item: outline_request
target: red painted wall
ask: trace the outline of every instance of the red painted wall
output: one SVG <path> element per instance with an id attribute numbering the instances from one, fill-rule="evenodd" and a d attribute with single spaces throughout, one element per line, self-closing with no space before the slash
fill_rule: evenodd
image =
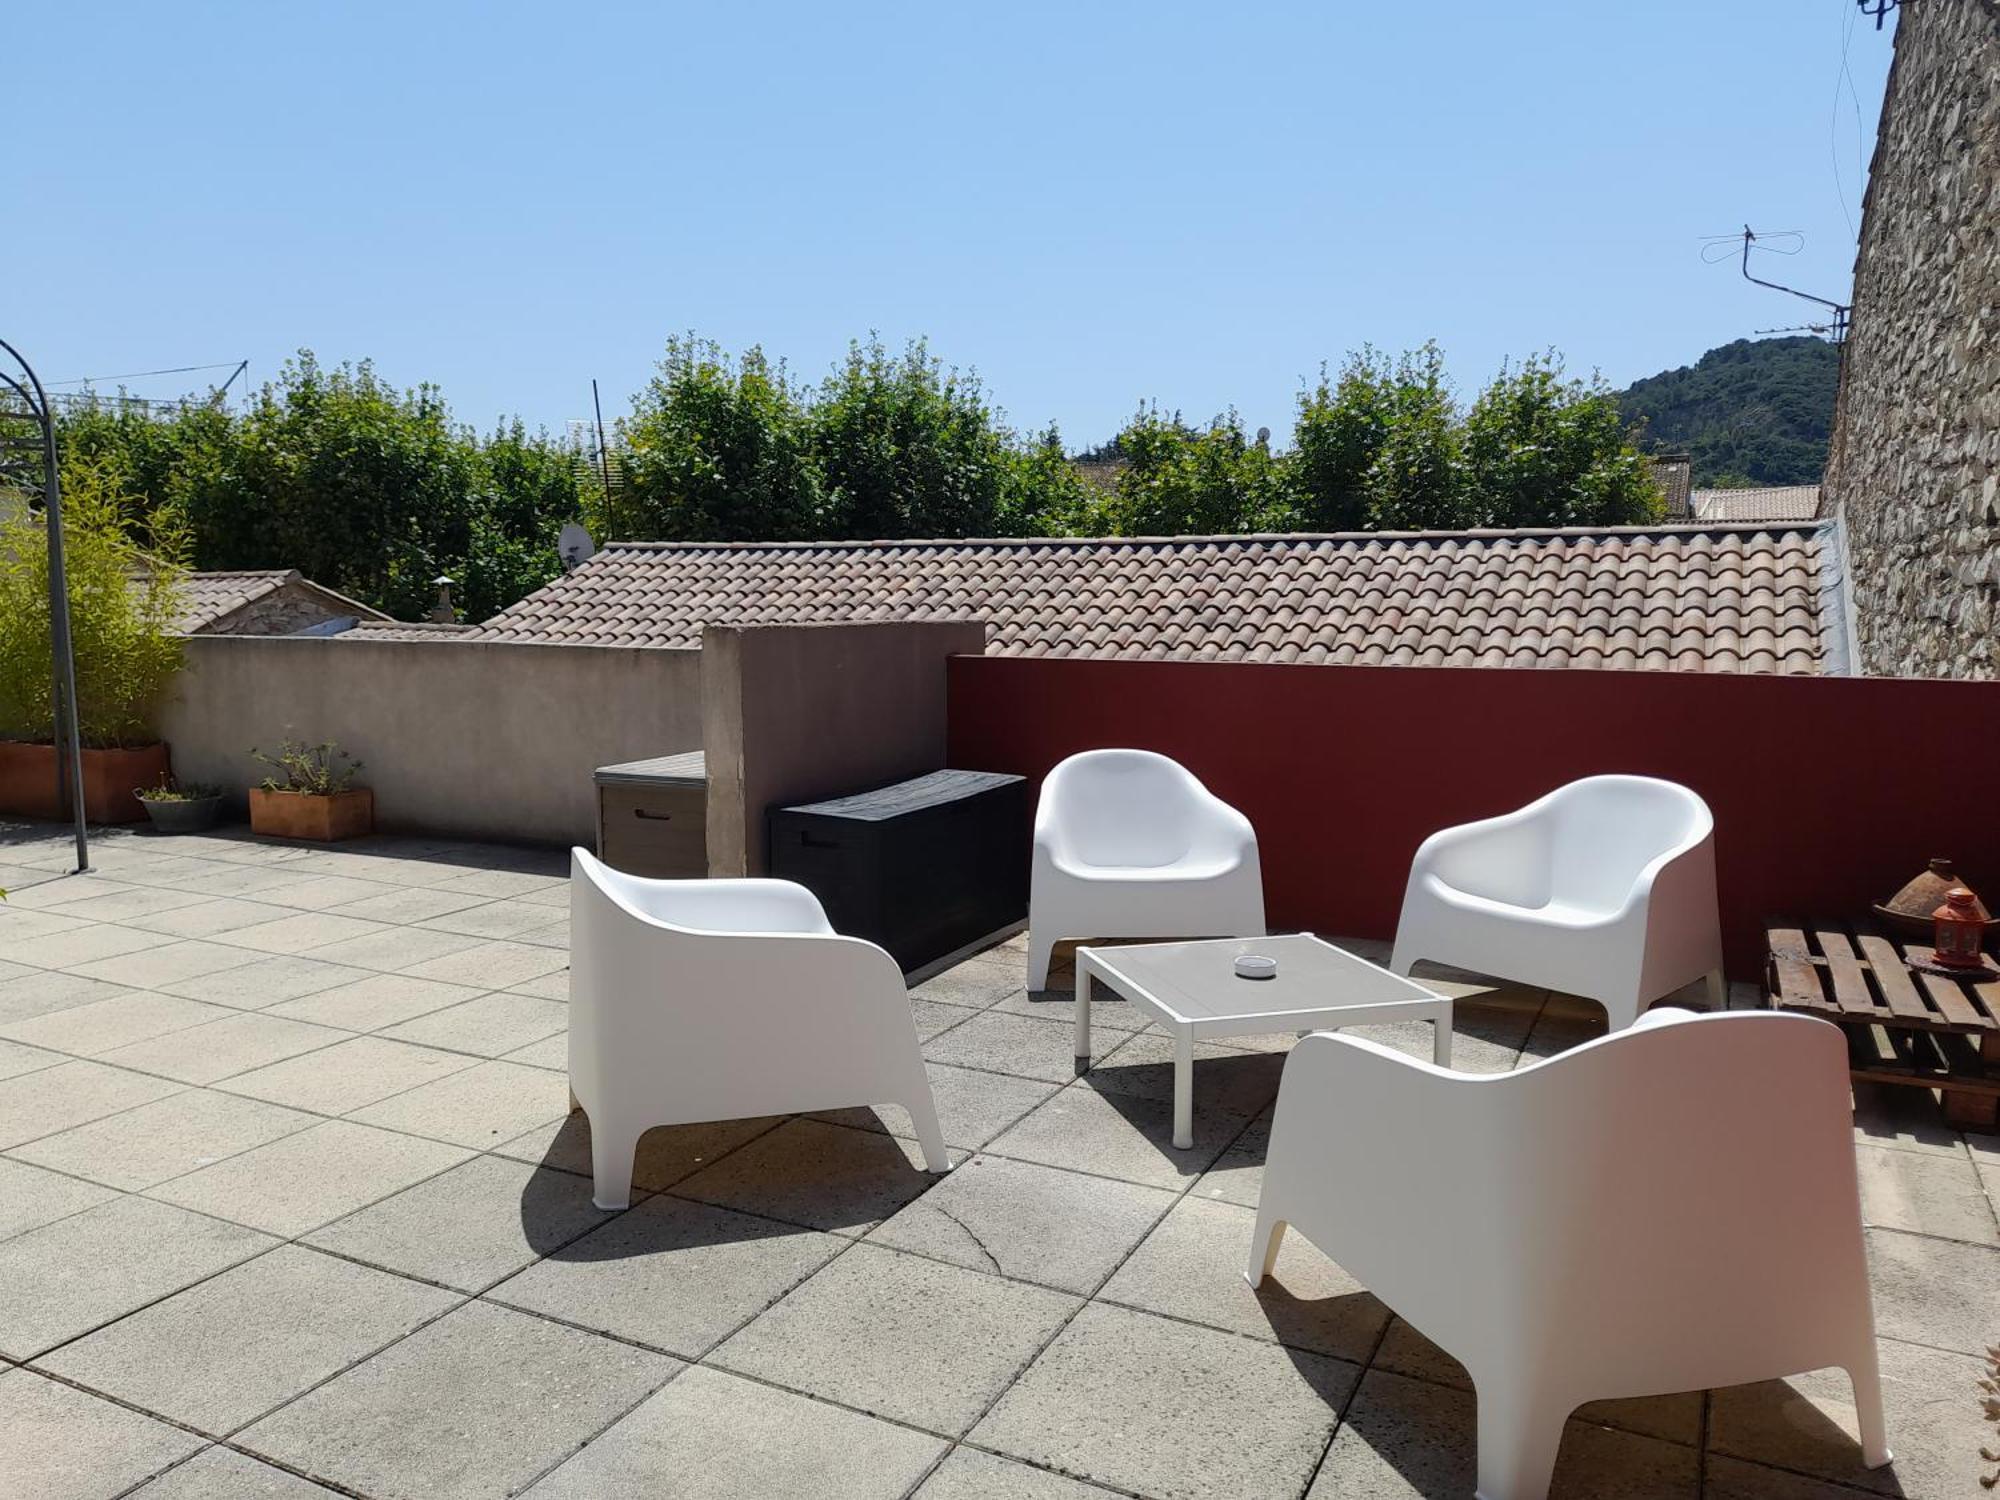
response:
<path id="1" fill-rule="evenodd" d="M 1721 905 L 1732 976 L 1760 975 L 1766 914 L 1860 914 L 1942 854 L 1995 905 L 2000 877 L 2000 683 L 1516 669 L 1383 668 L 980 657 L 955 657 L 949 665 L 949 765 L 1039 776 L 1079 749 L 1129 745 L 1173 755 L 1250 818 L 1258 832 L 1272 927 L 1391 937 L 1411 854 L 1431 830 L 1513 808 L 1572 778 L 1611 770 L 1664 776 L 1695 788 L 1715 812 Z"/>

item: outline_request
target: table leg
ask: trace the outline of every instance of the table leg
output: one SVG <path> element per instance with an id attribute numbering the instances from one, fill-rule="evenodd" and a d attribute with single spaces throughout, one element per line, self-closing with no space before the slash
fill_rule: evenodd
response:
<path id="1" fill-rule="evenodd" d="M 1081 1076 L 1088 1071 L 1091 1060 L 1090 1012 L 1090 994 L 1091 976 L 1085 961 L 1079 960 L 1075 970 L 1074 1031 L 1075 1075 Z"/>
<path id="2" fill-rule="evenodd" d="M 1179 1149 L 1191 1149 L 1194 1143 L 1192 1132 L 1192 1086 L 1193 1040 L 1191 1027 L 1180 1027 L 1175 1035 L 1174 1118 L 1172 1144 Z"/>
<path id="3" fill-rule="evenodd" d="M 1451 1066 L 1453 1031 L 1451 1007 L 1446 1007 L 1441 1015 L 1434 1018 L 1434 1063 L 1442 1068 Z"/>

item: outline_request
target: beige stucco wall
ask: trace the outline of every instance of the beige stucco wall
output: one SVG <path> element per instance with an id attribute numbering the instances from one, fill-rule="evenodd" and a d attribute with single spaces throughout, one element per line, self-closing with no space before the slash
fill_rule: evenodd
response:
<path id="1" fill-rule="evenodd" d="M 1826 484 L 1826 513 L 1839 515 L 1846 537 L 1860 670 L 1870 674 L 1989 678 L 2000 675 L 2000 196 L 2000 0 L 1921 0 L 1898 11 L 1895 58 L 1865 204 L 1852 316 Z"/>
<path id="2" fill-rule="evenodd" d="M 702 748 L 699 653 L 693 651 L 491 643 L 202 636 L 187 640 L 187 663 L 162 723 L 178 777 L 245 789 L 265 774 L 246 751 L 284 738 L 337 741 L 365 762 L 380 827 L 492 839 L 592 843 L 595 818 L 594 769 L 599 765 Z"/>
<path id="3" fill-rule="evenodd" d="M 707 839 L 711 875 L 763 874 L 767 867 L 766 815 L 768 808 L 866 789 L 943 768 L 946 740 L 946 662 L 951 655 L 983 653 L 986 626 L 976 622 L 896 622 L 815 626 L 711 627 L 703 633 L 701 681 L 708 788 Z"/>

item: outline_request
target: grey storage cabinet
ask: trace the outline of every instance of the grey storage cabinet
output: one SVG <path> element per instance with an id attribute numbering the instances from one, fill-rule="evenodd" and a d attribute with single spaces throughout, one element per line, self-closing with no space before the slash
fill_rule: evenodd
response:
<path id="1" fill-rule="evenodd" d="M 1023 920 L 1027 907 L 1030 827 L 1026 782 L 1020 776 L 948 769 L 862 794 L 770 811 L 770 874 L 806 885 L 820 899 L 835 930 L 879 943 L 907 973 Z"/>
<path id="2" fill-rule="evenodd" d="M 654 878 L 705 878 L 708 873 L 705 824 L 707 787 L 704 752 L 691 752 L 601 767 L 595 773 L 598 802 L 597 853 L 613 869 Z"/>

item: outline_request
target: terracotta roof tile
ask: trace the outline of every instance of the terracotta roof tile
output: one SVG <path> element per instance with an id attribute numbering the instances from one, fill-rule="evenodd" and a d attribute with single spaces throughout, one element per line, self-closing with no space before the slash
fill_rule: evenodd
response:
<path id="1" fill-rule="evenodd" d="M 1821 540 L 1817 526 L 1697 526 L 1439 534 L 738 544 L 620 543 L 458 639 L 693 648 L 704 625 L 982 618 L 996 654 L 1353 663 L 1607 666 L 1664 670 L 1820 672 L 1826 650 L 1819 610 Z"/>

